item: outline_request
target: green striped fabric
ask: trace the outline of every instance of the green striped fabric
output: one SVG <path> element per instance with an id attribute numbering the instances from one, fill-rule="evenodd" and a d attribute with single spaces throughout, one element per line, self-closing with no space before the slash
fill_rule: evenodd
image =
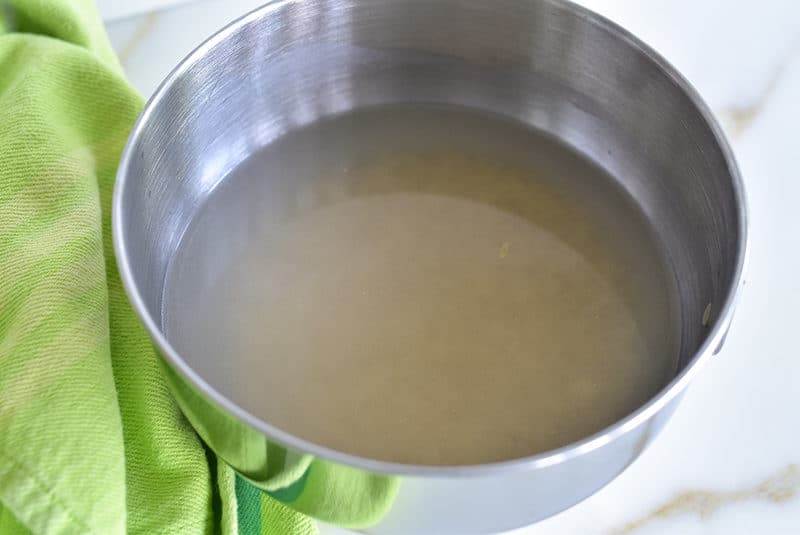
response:
<path id="1" fill-rule="evenodd" d="M 129 306 L 118 276 L 112 249 L 109 214 L 115 170 L 125 139 L 144 102 L 123 78 L 92 2 L 85 0 L 15 0 L 10 3 L 13 19 L 0 20 L 0 109 L 0 533 L 58 534 L 63 533 L 257 533 L 304 535 L 317 532 L 313 523 L 250 485 L 207 452 L 174 403 L 149 340 Z"/>

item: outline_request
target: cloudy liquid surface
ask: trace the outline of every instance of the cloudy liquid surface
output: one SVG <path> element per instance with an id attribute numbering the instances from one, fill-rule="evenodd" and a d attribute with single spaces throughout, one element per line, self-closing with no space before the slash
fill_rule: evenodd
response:
<path id="1" fill-rule="evenodd" d="M 252 414 L 289 433 L 336 450 L 380 460 L 429 465 L 474 464 L 518 458 L 556 448 L 591 435 L 635 410 L 668 382 L 676 370 L 677 338 L 671 279 L 651 229 L 631 200 L 598 168 L 550 138 L 509 121 L 460 109 L 404 106 L 358 111 L 322 121 L 287 135 L 245 161 L 216 188 L 190 225 L 168 270 L 162 313 L 167 337 L 185 360 L 221 393 Z"/>

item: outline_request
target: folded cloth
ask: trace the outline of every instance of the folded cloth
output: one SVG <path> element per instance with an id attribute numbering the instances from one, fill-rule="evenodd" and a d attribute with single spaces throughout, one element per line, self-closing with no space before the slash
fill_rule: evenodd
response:
<path id="1" fill-rule="evenodd" d="M 115 170 L 127 136 L 144 102 L 123 77 L 91 0 L 12 0 L 0 19 L 0 86 L 0 533 L 56 534 L 61 533 L 259 533 L 300 535 L 316 533 L 314 523 L 245 481 L 207 450 L 176 407 L 152 346 L 129 305 L 119 279 L 111 243 L 110 210 Z"/>

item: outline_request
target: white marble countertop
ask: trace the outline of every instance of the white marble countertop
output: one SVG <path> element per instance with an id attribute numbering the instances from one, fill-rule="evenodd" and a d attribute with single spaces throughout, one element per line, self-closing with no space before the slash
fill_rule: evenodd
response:
<path id="1" fill-rule="evenodd" d="M 751 220 L 751 256 L 746 285 L 725 349 L 702 369 L 667 428 L 649 450 L 614 482 L 578 506 L 538 524 L 513 533 L 526 535 L 623 534 L 795 535 L 800 533 L 800 353 L 792 341 L 794 329 L 800 329 L 800 216 L 795 212 L 800 195 L 797 158 L 800 144 L 796 131 L 800 121 L 800 1 L 788 0 L 582 0 L 584 4 L 622 24 L 657 49 L 689 78 L 715 111 L 731 139 L 746 182 Z M 110 36 L 134 85 L 147 95 L 184 55 L 224 24 L 260 4 L 261 0 L 200 0 L 175 6 L 175 0 L 149 0 L 148 6 L 163 6 L 154 11 L 108 22 Z M 103 8 L 109 17 L 136 11 L 124 5 Z M 321 529 L 327 535 L 346 533 L 326 526 Z"/>

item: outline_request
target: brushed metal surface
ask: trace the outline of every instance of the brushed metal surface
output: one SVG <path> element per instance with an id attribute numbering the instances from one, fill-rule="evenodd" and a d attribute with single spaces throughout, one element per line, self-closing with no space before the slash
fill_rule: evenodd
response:
<path id="1" fill-rule="evenodd" d="M 305 467 L 317 462 L 381 481 L 390 478 L 397 490 L 383 518 L 373 526 L 353 525 L 378 534 L 457 534 L 497 532 L 538 521 L 580 501 L 613 479 L 640 454 L 665 423 L 701 362 L 719 348 L 730 322 L 746 258 L 746 219 L 743 187 L 733 155 L 707 107 L 684 79 L 658 55 L 618 26 L 578 6 L 559 0 L 281 0 L 270 3 L 231 24 L 196 49 L 169 76 L 149 102 L 133 130 L 119 167 L 113 214 L 115 248 L 122 277 L 132 303 L 163 356 L 178 403 L 204 440 L 229 464 L 267 490 L 275 491 L 269 452 L 301 459 Z M 554 135 L 602 166 L 628 190 L 655 224 L 677 276 L 682 328 L 680 370 L 675 379 L 648 403 L 618 423 L 578 443 L 532 457 L 488 465 L 441 468 L 394 464 L 355 457 L 303 441 L 241 410 L 201 379 L 169 344 L 161 330 L 161 299 L 167 265 L 194 213 L 215 185 L 246 157 L 288 131 L 328 115 L 370 105 L 412 102 L 457 104 L 509 116 Z M 702 319 L 709 302 L 712 310 L 707 326 Z"/>

